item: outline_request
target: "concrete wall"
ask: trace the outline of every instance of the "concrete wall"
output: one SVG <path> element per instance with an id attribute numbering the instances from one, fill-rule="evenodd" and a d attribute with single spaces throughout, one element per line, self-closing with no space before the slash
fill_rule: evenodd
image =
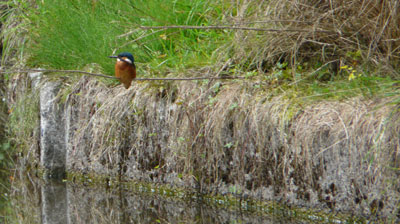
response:
<path id="1" fill-rule="evenodd" d="M 399 131 L 398 118 L 391 106 L 378 99 L 352 99 L 342 102 L 321 102 L 295 109 L 282 99 L 269 99 L 249 88 L 250 84 L 229 84 L 216 94 L 209 85 L 200 85 L 194 82 L 156 85 L 149 83 L 134 84 L 128 91 L 119 86 L 111 89 L 93 79 L 83 78 L 72 86 L 64 103 L 57 96 L 61 88 L 58 83 L 47 82 L 40 88 L 41 144 L 41 165 L 51 171 L 63 168 L 69 171 L 117 177 L 122 179 L 166 184 L 198 190 L 201 193 L 211 193 L 230 194 L 264 200 L 273 200 L 293 205 L 364 215 L 397 216 L 400 196 L 398 185 L 398 167 Z M 210 96 L 215 97 L 216 103 L 210 103 Z"/>

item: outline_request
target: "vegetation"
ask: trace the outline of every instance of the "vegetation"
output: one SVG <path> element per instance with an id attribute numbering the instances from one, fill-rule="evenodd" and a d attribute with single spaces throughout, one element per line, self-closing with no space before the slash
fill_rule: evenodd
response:
<path id="1" fill-rule="evenodd" d="M 29 6 L 29 19 L 34 26 L 30 26 L 32 36 L 30 66 L 43 66 L 62 69 L 79 69 L 89 63 L 96 63 L 101 65 L 108 74 L 112 74 L 113 62 L 106 56 L 125 51 L 133 52 L 137 61 L 141 66 L 142 74 L 146 74 L 143 70 L 147 65 L 154 71 L 160 70 L 181 68 L 192 65 L 203 65 L 211 63 L 209 59 L 212 53 L 222 40 L 229 41 L 229 36 L 219 35 L 217 31 L 177 30 L 153 30 L 147 31 L 136 28 L 141 25 L 165 25 L 169 24 L 194 25 L 209 25 L 208 17 L 211 13 L 218 15 L 218 8 L 214 9 L 214 4 L 208 3 L 203 0 L 167 1 L 156 0 L 148 1 L 135 1 L 131 0 L 123 1 L 114 0 L 106 1 L 72 1 L 54 0 L 52 1 L 38 2 L 37 10 Z"/>
<path id="2" fill-rule="evenodd" d="M 89 171 L 98 172 L 108 171 L 113 175 L 122 170 L 136 178 L 157 181 L 169 173 L 176 174 L 176 178 L 207 193 L 217 186 L 229 193 L 262 191 L 264 199 L 272 192 L 274 200 L 294 188 L 298 189 L 296 200 L 318 200 L 331 206 L 341 201 L 328 201 L 336 195 L 335 186 L 315 180 L 324 172 L 334 172 L 341 167 L 322 156 L 328 155 L 334 158 L 347 158 L 345 169 L 338 171 L 354 179 L 357 186 L 347 186 L 357 192 L 377 186 L 376 192 L 388 192 L 388 205 L 393 186 L 397 186 L 399 180 L 387 178 L 400 167 L 397 160 L 392 158 L 394 148 L 398 147 L 398 120 L 384 104 L 398 103 L 398 91 L 400 40 L 400 8 L 397 0 L 317 1 L 310 0 L 262 1 L 197 0 L 171 1 L 152 0 L 142 1 L 124 0 L 94 1 L 74 0 L 31 1 L 16 0 L 8 2 L 7 19 L 2 33 L 4 48 L 3 63 L 60 69 L 96 70 L 112 75 L 114 62 L 106 56 L 123 51 L 131 51 L 137 60 L 139 77 L 242 75 L 246 80 L 191 82 L 178 83 L 164 82 L 139 83 L 127 91 L 109 87 L 110 83 L 101 79 L 66 79 L 60 100 L 78 109 L 74 123 L 76 129 L 70 139 L 76 154 L 68 155 L 73 162 L 71 169 L 87 166 Z M 16 137 L 13 142 L 26 146 L 37 138 L 35 106 L 27 107 L 25 101 L 37 98 L 24 97 L 28 88 L 22 75 L 8 80 L 16 94 L 11 96 L 10 135 Z M 366 210 L 377 211 L 381 195 L 350 199 Z M 165 26 L 169 25 L 192 26 L 226 25 L 225 29 L 143 29 L 142 26 Z M 383 96 L 395 96 L 381 101 L 373 101 Z M 239 27 L 255 28 L 260 30 L 235 29 Z M 134 166 L 141 174 L 131 174 Z M 29 123 L 24 124 L 21 116 L 26 116 Z M 22 125 L 26 128 L 21 132 L 17 127 Z"/>
<path id="3" fill-rule="evenodd" d="M 42 1 L 17 0 L 8 2 L 8 15 L 15 15 L 3 33 L 6 57 L 13 51 L 18 55 L 25 54 L 29 66 L 60 69 L 82 69 L 89 64 L 97 63 L 105 74 L 113 74 L 113 61 L 106 56 L 124 51 L 133 52 L 139 68 L 139 76 L 143 77 L 150 76 L 163 77 L 172 73 L 173 76 L 193 76 L 193 69 L 203 69 L 202 75 L 244 75 L 258 79 L 269 88 L 292 89 L 302 95 L 321 97 L 325 98 L 352 97 L 361 93 L 367 95 L 391 91 L 392 79 L 397 79 L 399 75 L 400 28 L 398 26 L 400 20 L 398 2 L 394 0 L 384 2 L 375 0 L 345 1 L 341 0 L 329 1 L 244 1 L 240 3 L 225 0 L 213 1 L 203 0 L 167 1 L 155 0 L 147 1 L 119 0 L 97 1 L 66 1 L 62 0 Z M 202 30 L 196 29 L 142 29 L 141 26 L 169 26 L 167 25 L 194 26 L 224 25 L 230 27 L 246 27 L 272 30 L 268 32 L 262 31 L 223 29 Z M 15 30 L 26 34 L 23 39 L 15 37 Z M 276 94 L 283 94 L 281 90 Z"/>

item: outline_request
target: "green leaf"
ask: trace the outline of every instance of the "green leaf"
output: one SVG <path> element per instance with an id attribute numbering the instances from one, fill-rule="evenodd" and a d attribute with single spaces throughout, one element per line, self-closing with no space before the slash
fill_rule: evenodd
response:
<path id="1" fill-rule="evenodd" d="M 181 137 L 177 137 L 179 138 L 176 140 L 181 141 L 185 141 L 185 138 Z"/>
<path id="2" fill-rule="evenodd" d="M 5 151 L 9 149 L 10 149 L 11 146 L 9 142 L 4 143 L 2 145 L 2 149 Z"/>
<path id="3" fill-rule="evenodd" d="M 231 110 L 232 110 L 238 107 L 238 103 L 234 102 L 236 103 L 232 103 L 229 108 Z"/>
<path id="4" fill-rule="evenodd" d="M 216 82 L 213 86 L 212 88 L 214 93 L 218 93 L 220 89 L 221 83 L 222 82 Z"/>
<path id="5" fill-rule="evenodd" d="M 232 144 L 234 143 L 230 142 L 226 144 L 225 145 L 224 147 L 229 149 L 234 145 Z"/>

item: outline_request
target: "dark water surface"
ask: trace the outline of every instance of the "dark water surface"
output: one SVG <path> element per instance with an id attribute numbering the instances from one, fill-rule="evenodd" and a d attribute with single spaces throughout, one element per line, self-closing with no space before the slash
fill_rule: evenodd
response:
<path id="1" fill-rule="evenodd" d="M 61 224 L 90 223 L 283 223 L 287 224 L 296 223 L 301 223 L 288 219 L 266 216 L 257 216 L 252 212 L 220 208 L 209 206 L 197 201 L 190 201 L 172 197 L 168 197 L 153 193 L 141 194 L 131 192 L 127 190 L 86 187 L 85 186 L 59 182 L 46 182 L 42 180 L 34 180 L 28 177 L 23 181 L 19 181 L 12 184 L 11 191 L 7 195 L 7 203 L 8 212 L 6 217 L 2 217 L 1 223 L 37 223 L 52 224 L 57 223 Z"/>

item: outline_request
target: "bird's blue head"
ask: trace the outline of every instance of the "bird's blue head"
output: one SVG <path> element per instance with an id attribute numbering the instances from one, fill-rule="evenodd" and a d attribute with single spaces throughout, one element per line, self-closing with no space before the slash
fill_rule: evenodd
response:
<path id="1" fill-rule="evenodd" d="M 122 52 L 124 53 L 120 53 L 118 56 L 118 58 L 122 58 L 125 57 L 129 59 L 132 63 L 133 65 L 134 63 L 134 58 L 132 54 L 128 52 Z"/>

